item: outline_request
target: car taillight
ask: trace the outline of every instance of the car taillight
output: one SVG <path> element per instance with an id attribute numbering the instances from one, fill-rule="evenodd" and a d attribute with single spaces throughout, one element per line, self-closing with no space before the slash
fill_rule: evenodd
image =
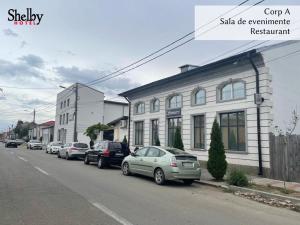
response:
<path id="1" fill-rule="evenodd" d="M 177 162 L 175 157 L 173 156 L 171 159 L 171 161 L 170 166 L 173 167 L 177 167 Z"/>
<path id="2" fill-rule="evenodd" d="M 103 152 L 103 156 L 108 157 L 109 157 L 109 149 L 105 149 Z"/>

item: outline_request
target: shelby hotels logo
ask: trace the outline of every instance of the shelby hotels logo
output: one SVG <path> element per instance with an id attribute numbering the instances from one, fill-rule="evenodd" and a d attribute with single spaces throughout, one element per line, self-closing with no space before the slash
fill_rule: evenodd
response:
<path id="1" fill-rule="evenodd" d="M 44 14 L 40 14 L 34 13 L 33 12 L 32 8 L 27 8 L 25 13 L 19 13 L 17 9 L 9 9 L 8 12 L 8 21 L 12 21 L 14 25 L 39 25 Z"/>

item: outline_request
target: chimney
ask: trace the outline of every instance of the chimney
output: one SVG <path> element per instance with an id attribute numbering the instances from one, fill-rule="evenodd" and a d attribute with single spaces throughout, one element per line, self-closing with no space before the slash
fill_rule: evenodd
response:
<path id="1" fill-rule="evenodd" d="M 187 64 L 179 67 L 181 71 L 181 73 L 183 73 L 193 69 L 198 68 L 198 66 Z"/>

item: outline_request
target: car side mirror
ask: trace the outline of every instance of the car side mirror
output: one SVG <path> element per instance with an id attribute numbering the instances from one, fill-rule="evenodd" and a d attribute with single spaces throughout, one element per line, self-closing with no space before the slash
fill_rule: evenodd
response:
<path id="1" fill-rule="evenodd" d="M 132 155 L 130 156 L 136 157 L 136 154 L 133 152 L 129 154 Z"/>

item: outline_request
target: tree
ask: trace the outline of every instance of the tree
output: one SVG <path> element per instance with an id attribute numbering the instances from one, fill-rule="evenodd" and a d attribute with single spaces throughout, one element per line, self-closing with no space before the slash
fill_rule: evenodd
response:
<path id="1" fill-rule="evenodd" d="M 209 151 L 209 155 L 207 164 L 207 168 L 211 175 L 217 180 L 222 180 L 224 176 L 226 173 L 227 168 L 227 164 L 225 152 L 224 147 L 222 140 L 222 137 L 221 130 L 218 123 L 216 119 L 215 118 L 213 125 L 211 135 L 211 141 Z"/>
<path id="2" fill-rule="evenodd" d="M 155 146 L 160 146 L 160 142 L 159 137 L 160 136 L 156 135 L 155 142 Z"/>
<path id="3" fill-rule="evenodd" d="M 97 135 L 98 135 L 100 131 L 104 131 L 110 129 L 110 126 L 103 124 L 100 123 L 93 125 L 87 128 L 84 134 L 89 137 L 90 137 L 91 141 L 95 141 L 97 139 Z"/>
<path id="4" fill-rule="evenodd" d="M 184 147 L 181 136 L 181 131 L 179 127 L 176 127 L 174 142 L 174 143 L 173 147 L 179 149 L 184 150 Z"/>
<path id="5" fill-rule="evenodd" d="M 122 141 L 122 143 L 126 144 L 127 146 L 128 142 L 126 136 L 127 135 L 125 135 Z"/>

